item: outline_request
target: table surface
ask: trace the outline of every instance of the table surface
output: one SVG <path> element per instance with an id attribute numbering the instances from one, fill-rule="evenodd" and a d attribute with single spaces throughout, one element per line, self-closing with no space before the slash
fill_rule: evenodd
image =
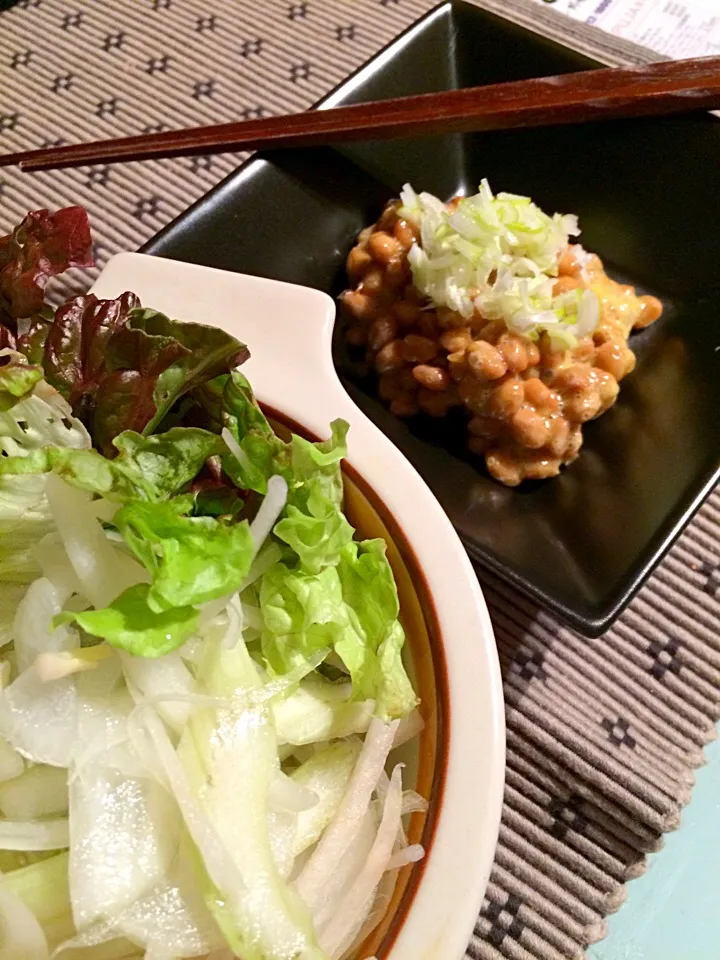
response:
<path id="1" fill-rule="evenodd" d="M 720 954 L 718 908 L 720 882 L 720 739 L 706 748 L 707 765 L 698 771 L 692 801 L 683 812 L 681 826 L 677 831 L 666 835 L 664 849 L 650 857 L 648 873 L 628 884 L 628 900 L 608 922 L 608 937 L 588 950 L 588 960 L 716 960 Z"/>

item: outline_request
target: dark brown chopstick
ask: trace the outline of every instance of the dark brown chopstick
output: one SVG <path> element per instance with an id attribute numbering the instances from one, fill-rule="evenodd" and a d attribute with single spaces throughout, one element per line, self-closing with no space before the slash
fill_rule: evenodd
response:
<path id="1" fill-rule="evenodd" d="M 395 139 L 428 135 L 562 124 L 720 108 L 720 56 L 699 59 L 661 62 L 638 68 L 610 68 L 459 90 L 392 99 L 330 109 L 312 110 L 298 114 L 9 154 L 0 157 L 0 167 L 20 163 L 23 170 L 38 170 L 103 163 L 217 153 L 232 150 L 307 146 L 359 140 Z"/>

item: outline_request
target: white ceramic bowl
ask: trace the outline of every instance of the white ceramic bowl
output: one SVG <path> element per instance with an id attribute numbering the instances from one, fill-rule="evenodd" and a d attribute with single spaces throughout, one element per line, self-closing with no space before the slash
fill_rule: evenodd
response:
<path id="1" fill-rule="evenodd" d="M 463 955 L 485 891 L 497 839 L 504 781 L 505 738 L 501 679 L 493 631 L 477 578 L 455 531 L 427 485 L 399 451 L 352 402 L 339 381 L 332 362 L 330 345 L 336 307 L 330 297 L 313 289 L 137 254 L 120 254 L 109 262 L 92 291 L 101 297 L 115 297 L 127 289 L 138 294 L 142 302 L 179 319 L 220 326 L 250 346 L 251 359 L 242 367 L 261 402 L 314 437 L 326 437 L 330 420 L 342 417 L 350 423 L 348 461 L 354 500 L 368 498 L 395 543 L 394 566 L 401 588 L 401 599 L 412 622 L 408 635 L 412 658 L 422 660 L 432 676 L 431 685 L 419 678 L 420 694 L 430 707 L 420 767 L 431 753 L 431 771 L 419 774 L 430 786 L 432 798 L 428 820 L 419 836 L 428 849 L 425 861 L 411 870 L 390 910 L 395 914 L 384 924 L 382 941 L 368 948 L 387 960 L 457 960 Z M 418 653 L 421 633 L 430 655 Z"/>

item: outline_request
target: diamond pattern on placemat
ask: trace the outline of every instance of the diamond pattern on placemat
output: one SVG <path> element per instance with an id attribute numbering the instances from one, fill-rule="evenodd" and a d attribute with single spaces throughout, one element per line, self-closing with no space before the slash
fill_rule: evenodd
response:
<path id="1" fill-rule="evenodd" d="M 682 663 L 678 655 L 681 648 L 678 640 L 673 637 L 664 642 L 659 640 L 652 640 L 646 650 L 653 660 L 650 671 L 656 679 L 661 680 L 668 671 L 677 675 L 682 670 Z"/>
<path id="2" fill-rule="evenodd" d="M 508 731 L 507 783 L 500 840 L 492 876 L 467 955 L 476 960 L 566 960 L 583 957 L 585 946 L 605 933 L 604 916 L 622 903 L 625 882 L 643 870 L 645 853 L 658 848 L 662 831 L 677 826 L 681 806 L 688 800 L 692 768 L 702 762 L 702 752 L 720 712 L 720 643 L 716 628 L 720 611 L 720 495 L 715 491 L 661 567 L 611 631 L 598 640 L 582 639 L 488 574 L 480 574 L 493 618 L 504 672 Z M 0 150 L 5 151 L 260 116 L 305 108 L 435 4 L 433 0 L 208 0 L 108 0 L 101 4 L 86 0 L 23 0 L 0 15 Z M 243 157 L 231 154 L 51 172 L 29 178 L 9 169 L 0 175 L 0 234 L 30 209 L 81 202 L 90 210 L 100 266 L 116 251 L 136 248 L 234 168 Z M 69 288 L 74 292 L 87 283 L 88 275 L 74 270 Z M 577 28 L 565 20 L 566 38 Z"/>

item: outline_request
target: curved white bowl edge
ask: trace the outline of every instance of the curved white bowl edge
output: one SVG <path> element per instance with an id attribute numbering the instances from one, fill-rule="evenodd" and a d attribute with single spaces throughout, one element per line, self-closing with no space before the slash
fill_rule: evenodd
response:
<path id="1" fill-rule="evenodd" d="M 137 293 L 143 303 L 176 317 L 222 327 L 250 344 L 251 358 L 243 367 L 259 399 L 289 416 L 320 438 L 328 435 L 328 422 L 339 417 L 350 422 L 348 461 L 376 492 L 407 536 L 428 582 L 444 641 L 450 699 L 450 731 L 445 786 L 432 849 L 409 912 L 391 950 L 388 960 L 457 960 L 464 954 L 487 884 L 498 834 L 504 785 L 505 737 L 502 685 L 496 647 L 486 603 L 465 550 L 444 511 L 416 470 L 351 400 L 339 381 L 331 359 L 331 340 L 336 307 L 328 295 L 313 289 L 140 254 L 122 253 L 110 259 L 92 290 L 100 297 L 115 297 L 127 289 Z"/>

